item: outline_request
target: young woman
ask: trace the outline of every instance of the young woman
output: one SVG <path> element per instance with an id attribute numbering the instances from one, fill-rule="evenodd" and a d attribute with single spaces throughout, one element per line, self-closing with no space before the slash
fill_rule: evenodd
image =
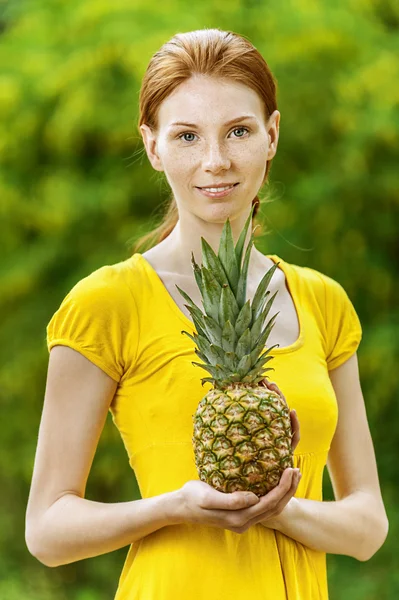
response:
<path id="1" fill-rule="evenodd" d="M 181 331 L 195 328 L 175 284 L 184 289 L 198 306 L 202 304 L 191 266 L 191 251 L 201 264 L 201 236 L 217 251 L 223 225 L 229 217 L 235 243 L 267 177 L 277 149 L 280 118 L 276 102 L 276 85 L 266 62 L 250 42 L 235 33 L 212 29 L 176 35 L 153 56 L 144 77 L 140 98 L 140 129 L 148 157 L 154 169 L 164 172 L 172 192 L 171 204 L 153 247 L 116 264 L 103 266 L 73 286 L 46 328 L 50 356 L 44 404 L 26 520 L 26 542 L 31 553 L 47 566 L 56 566 L 102 554 L 131 544 L 116 592 L 116 600 L 184 600 L 233 598 L 237 600 L 327 600 L 326 553 L 345 554 L 365 562 L 383 545 L 388 528 L 359 378 L 356 350 L 361 340 L 361 325 L 351 301 L 340 284 L 316 270 L 287 263 L 276 255 L 264 255 L 253 247 L 249 266 L 247 296 L 251 300 L 264 273 L 279 260 L 269 290 L 278 292 L 273 308 L 280 312 L 267 345 L 278 344 L 273 361 L 275 383 L 297 414 L 294 424 L 294 469 L 286 469 L 278 487 L 262 498 L 243 492 L 221 493 L 199 480 L 193 459 L 192 416 L 204 393 L 192 343 Z M 142 500 L 109 504 L 85 500 L 85 486 L 108 409 L 119 430 L 140 487 Z M 333 484 L 335 502 L 322 501 L 322 476 L 326 463 Z M 226 188 L 224 196 L 213 188 Z"/>

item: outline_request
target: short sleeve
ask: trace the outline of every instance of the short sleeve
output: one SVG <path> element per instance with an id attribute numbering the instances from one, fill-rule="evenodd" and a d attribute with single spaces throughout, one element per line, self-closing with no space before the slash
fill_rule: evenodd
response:
<path id="1" fill-rule="evenodd" d="M 95 271 L 77 283 L 65 297 L 46 327 L 48 352 L 56 345 L 66 345 L 79 352 L 100 368 L 118 383 L 126 370 L 132 366 L 135 346 L 134 339 L 138 329 L 137 322 L 137 313 L 132 293 L 123 277 L 123 273 L 113 265 L 107 265 Z"/>
<path id="2" fill-rule="evenodd" d="M 362 329 L 360 321 L 356 311 L 348 295 L 342 285 L 324 274 L 323 279 L 325 286 L 326 334 L 326 359 L 328 370 L 332 370 L 344 363 L 348 358 L 354 354 L 359 346 L 362 336 Z"/>

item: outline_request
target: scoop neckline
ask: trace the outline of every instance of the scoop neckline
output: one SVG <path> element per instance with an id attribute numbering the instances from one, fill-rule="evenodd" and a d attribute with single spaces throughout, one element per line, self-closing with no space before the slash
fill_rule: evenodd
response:
<path id="1" fill-rule="evenodd" d="M 296 296 L 293 292 L 294 287 L 293 282 L 292 272 L 286 262 L 276 254 L 264 255 L 275 263 L 279 263 L 278 267 L 282 270 L 285 276 L 285 283 L 294 305 L 296 311 L 299 328 L 299 335 L 295 342 L 287 346 L 273 348 L 273 354 L 280 354 L 292 352 L 303 346 L 304 340 L 303 315 L 301 307 Z M 139 257 L 148 274 L 152 275 L 158 284 L 162 288 L 162 292 L 166 298 L 171 309 L 180 320 L 190 327 L 192 332 L 196 331 L 195 325 L 181 310 L 168 291 L 158 273 L 147 259 L 140 253 L 135 253 L 131 258 Z"/>

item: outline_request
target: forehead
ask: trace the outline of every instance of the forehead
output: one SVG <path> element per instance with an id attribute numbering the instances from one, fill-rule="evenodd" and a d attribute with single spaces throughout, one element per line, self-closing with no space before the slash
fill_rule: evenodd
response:
<path id="1" fill-rule="evenodd" d="M 201 75 L 196 75 L 182 83 L 161 103 L 158 113 L 159 124 L 161 128 L 170 126 L 173 121 L 199 122 L 203 124 L 210 124 L 223 123 L 241 114 L 251 114 L 259 119 L 263 118 L 264 106 L 260 97 L 253 89 L 239 82 Z"/>

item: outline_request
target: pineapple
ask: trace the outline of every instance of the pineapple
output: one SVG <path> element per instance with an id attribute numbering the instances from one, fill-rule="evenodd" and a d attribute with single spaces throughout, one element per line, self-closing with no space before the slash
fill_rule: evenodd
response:
<path id="1" fill-rule="evenodd" d="M 199 267 L 192 252 L 192 264 L 196 281 L 201 293 L 204 313 L 179 286 L 175 285 L 185 300 L 197 331 L 194 335 L 182 330 L 195 343 L 195 352 L 202 362 L 191 363 L 206 370 L 211 376 L 202 378 L 202 385 L 209 381 L 213 387 L 201 400 L 193 417 L 194 426 L 193 443 L 195 462 L 200 479 L 221 492 L 250 491 L 261 497 L 278 485 L 284 468 L 293 467 L 292 434 L 289 407 L 280 395 L 267 387 L 265 373 L 274 369 L 263 366 L 273 358 L 270 351 L 280 344 L 268 348 L 264 347 L 279 312 L 263 327 L 277 292 L 267 301 L 270 291 L 266 290 L 279 263 L 274 264 L 261 280 L 251 304 L 246 299 L 247 272 L 253 241 L 253 231 L 242 262 L 245 239 L 252 218 L 253 208 L 235 247 L 228 218 L 224 226 L 217 256 L 204 238 L 201 238 L 203 264 Z"/>

